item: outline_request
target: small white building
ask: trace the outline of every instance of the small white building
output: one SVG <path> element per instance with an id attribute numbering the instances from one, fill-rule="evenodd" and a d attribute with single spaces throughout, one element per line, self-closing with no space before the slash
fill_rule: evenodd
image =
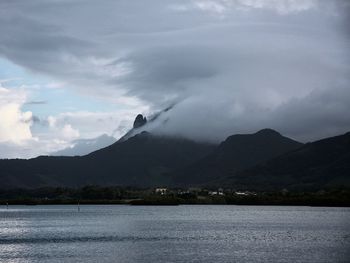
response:
<path id="1" fill-rule="evenodd" d="M 156 188 L 155 191 L 155 193 L 162 195 L 165 195 L 167 192 L 168 191 L 167 188 Z"/>
<path id="2" fill-rule="evenodd" d="M 236 195 L 243 196 L 256 195 L 256 193 L 247 191 L 237 191 L 233 193 Z"/>
<path id="3" fill-rule="evenodd" d="M 217 195 L 224 196 L 224 193 L 222 188 L 220 188 L 216 191 L 211 191 L 210 190 L 209 195 L 213 196 Z"/>
<path id="4" fill-rule="evenodd" d="M 234 193 L 236 194 L 234 195 L 247 196 L 248 194 L 249 193 L 238 191 Z"/>

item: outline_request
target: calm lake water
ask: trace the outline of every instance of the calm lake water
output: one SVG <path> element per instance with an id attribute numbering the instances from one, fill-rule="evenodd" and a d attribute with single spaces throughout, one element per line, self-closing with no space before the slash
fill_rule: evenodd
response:
<path id="1" fill-rule="evenodd" d="M 350 208 L 281 207 L 264 206 L 198 206 L 152 207 L 114 205 L 86 205 L 78 212 L 76 206 L 57 206 L 10 206 L 7 211 L 5 206 L 0 207 L 0 262 L 202 262 L 350 262 Z"/>

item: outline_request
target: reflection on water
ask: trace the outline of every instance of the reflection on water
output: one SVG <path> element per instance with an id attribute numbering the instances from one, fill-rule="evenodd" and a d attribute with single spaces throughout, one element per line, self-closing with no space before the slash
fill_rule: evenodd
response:
<path id="1" fill-rule="evenodd" d="M 82 206 L 79 213 L 76 206 L 20 206 L 0 207 L 0 262 L 215 262 L 350 262 L 350 208 L 275 207 L 233 206 L 198 206 L 154 207 L 112 206 L 104 205 L 96 206 Z"/>

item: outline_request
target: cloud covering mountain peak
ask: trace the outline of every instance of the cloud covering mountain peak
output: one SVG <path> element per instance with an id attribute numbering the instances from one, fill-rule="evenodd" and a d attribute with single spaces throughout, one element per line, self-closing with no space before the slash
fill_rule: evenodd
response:
<path id="1" fill-rule="evenodd" d="M 0 6 L 0 56 L 35 74 L 45 75 L 65 84 L 64 88 L 105 103 L 116 105 L 117 111 L 110 113 L 98 113 L 92 108 L 87 114 L 82 110 L 61 112 L 54 117 L 78 132 L 81 137 L 95 137 L 103 133 L 112 134 L 113 128 L 119 137 L 132 123 L 134 113 L 139 112 L 149 115 L 160 111 L 170 105 L 175 105 L 156 120 L 146 125 L 150 132 L 219 142 L 232 133 L 250 133 L 268 126 L 298 140 L 306 141 L 334 135 L 350 129 L 350 102 L 349 4 L 342 0 L 320 1 L 316 0 L 294 1 L 232 0 L 152 1 L 107 1 L 102 4 L 95 1 L 57 1 L 51 2 L 36 0 L 32 1 L 1 1 Z M 92 125 L 100 120 L 102 115 L 104 123 L 115 121 L 115 125 Z M 85 115 L 90 116 L 90 125 L 85 125 Z M 36 123 L 29 128 L 31 132 L 35 131 Z M 38 116 L 44 120 L 49 116 Z M 98 126 L 98 133 L 93 131 Z"/>

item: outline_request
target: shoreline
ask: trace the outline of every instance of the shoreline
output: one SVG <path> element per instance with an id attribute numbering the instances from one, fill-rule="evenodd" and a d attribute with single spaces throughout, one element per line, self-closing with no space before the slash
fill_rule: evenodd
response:
<path id="1" fill-rule="evenodd" d="M 174 206 L 181 205 L 240 205 L 263 206 L 294 206 L 337 207 L 350 207 L 350 189 L 345 188 L 341 189 L 335 189 L 319 190 L 311 192 L 303 191 L 296 192 L 287 190 L 266 192 L 240 191 L 229 189 L 225 189 L 211 190 L 194 188 L 190 189 L 171 189 L 163 188 L 151 189 L 153 188 L 143 189 L 112 187 L 87 186 L 82 188 L 54 188 L 22 189 L 0 190 L 0 205 L 79 205 L 89 204 L 94 205 L 153 205 L 158 206 L 163 205 L 170 205 Z"/>
<path id="2" fill-rule="evenodd" d="M 201 206 L 205 205 L 216 206 L 224 205 L 225 206 L 289 206 L 312 207 L 343 207 L 345 208 L 350 207 L 350 203 L 333 203 L 333 204 L 325 202 L 326 203 L 312 203 L 308 202 L 302 203 L 280 202 L 267 202 L 261 203 L 257 202 L 255 203 L 251 202 L 247 203 L 242 202 L 238 203 L 218 203 L 206 202 L 198 203 L 184 202 L 178 203 L 156 202 L 146 202 L 143 200 L 137 203 L 132 203 L 136 200 L 109 200 L 111 201 L 103 200 L 81 200 L 78 204 L 78 202 L 69 201 L 65 200 L 57 200 L 30 202 L 26 202 L 22 200 L 12 200 L 7 203 L 0 201 L 0 207 L 7 207 L 9 208 L 15 206 L 49 206 L 58 205 L 56 206 L 65 205 L 77 206 L 92 205 L 113 205 L 136 206 L 187 206 L 185 205 Z"/>

